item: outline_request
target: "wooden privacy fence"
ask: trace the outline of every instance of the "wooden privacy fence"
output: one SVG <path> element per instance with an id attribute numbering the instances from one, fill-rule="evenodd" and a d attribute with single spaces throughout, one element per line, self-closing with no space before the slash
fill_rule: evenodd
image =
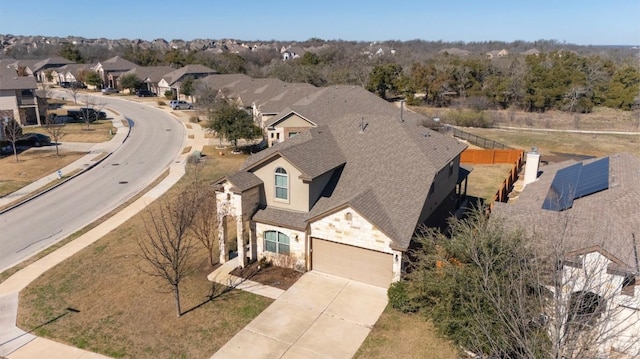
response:
<path id="1" fill-rule="evenodd" d="M 508 199 L 508 195 L 517 179 L 524 160 L 524 150 L 506 149 L 493 149 L 489 150 L 467 149 L 461 153 L 461 163 L 482 164 L 493 164 L 504 163 L 513 164 L 508 175 L 503 181 L 501 186 L 494 196 L 492 203 L 496 201 L 507 202 Z"/>

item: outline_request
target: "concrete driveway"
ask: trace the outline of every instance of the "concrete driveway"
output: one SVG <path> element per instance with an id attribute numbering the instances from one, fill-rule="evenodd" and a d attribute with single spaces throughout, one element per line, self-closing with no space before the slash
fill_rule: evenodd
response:
<path id="1" fill-rule="evenodd" d="M 387 304 L 386 289 L 310 271 L 304 275 L 289 289 L 218 351 L 211 358 L 311 358 L 352 358 L 368 334 Z"/>

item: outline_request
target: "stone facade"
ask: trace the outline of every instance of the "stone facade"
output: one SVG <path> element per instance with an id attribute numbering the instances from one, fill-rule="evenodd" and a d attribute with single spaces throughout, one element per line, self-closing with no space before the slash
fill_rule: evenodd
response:
<path id="1" fill-rule="evenodd" d="M 355 211 L 350 208 L 346 208 L 341 210 L 316 221 L 310 224 L 310 236 L 327 240 L 343 244 L 351 245 L 377 251 L 392 254 L 394 258 L 393 265 L 393 280 L 396 281 L 400 279 L 402 258 L 403 252 L 391 249 L 390 244 L 392 243 L 391 239 L 379 230 L 363 217 Z"/>
<path id="2" fill-rule="evenodd" d="M 258 259 L 266 258 L 272 261 L 275 265 L 292 268 L 303 272 L 307 270 L 307 257 L 308 239 L 304 231 L 295 230 L 261 223 L 256 223 L 256 236 Z M 264 251 L 264 233 L 267 231 L 277 231 L 289 236 L 289 242 L 290 254 L 286 255 Z"/>

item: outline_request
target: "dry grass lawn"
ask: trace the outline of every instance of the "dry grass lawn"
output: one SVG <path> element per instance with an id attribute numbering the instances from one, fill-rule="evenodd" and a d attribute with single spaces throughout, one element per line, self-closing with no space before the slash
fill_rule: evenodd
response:
<path id="1" fill-rule="evenodd" d="M 627 152 L 640 157 L 640 136 L 624 135 L 585 134 L 571 133 L 550 133 L 492 129 L 468 128 L 462 130 L 518 148 L 528 150 L 532 147 L 537 147 L 543 156 L 557 153 L 586 155 L 589 156 L 600 156 L 623 152 Z"/>
<path id="2" fill-rule="evenodd" d="M 17 163 L 14 156 L 10 155 L 0 158 L 0 196 L 4 196 L 17 190 L 37 180 L 50 174 L 82 157 L 85 153 L 73 152 L 60 152 L 60 156 L 56 156 L 55 151 L 43 151 L 35 149 L 29 149 L 19 154 Z"/>
<path id="3" fill-rule="evenodd" d="M 490 203 L 493 201 L 494 196 L 510 173 L 512 166 L 511 164 L 495 164 L 491 165 L 485 164 L 475 164 L 468 178 L 467 196 L 470 196 L 484 199 Z"/>
<path id="4" fill-rule="evenodd" d="M 418 314 L 406 314 L 395 310 L 389 306 L 387 307 L 354 357 L 356 359 L 383 359 L 392 358 L 415 359 L 458 359 L 457 350 L 453 344 L 437 335 L 432 323 L 426 320 Z"/>
<path id="5" fill-rule="evenodd" d="M 176 317 L 172 294 L 166 292 L 166 285 L 158 279 L 144 273 L 139 269 L 145 264 L 139 256 L 138 240 L 145 239 L 142 213 L 135 216 L 117 229 L 71 258 L 46 273 L 21 292 L 18 325 L 25 330 L 33 330 L 38 335 L 115 357 L 136 358 L 208 358 L 273 301 L 269 299 L 238 291 L 228 292 L 210 301 L 208 296 L 213 287 L 205 278 L 212 269 L 207 262 L 207 252 L 197 245 L 193 260 L 192 274 L 181 287 L 183 309 L 188 311 L 181 318 Z M 217 155 L 219 151 L 205 148 L 204 179 L 213 180 L 235 170 L 246 157 L 241 155 Z M 80 310 L 65 315 L 55 320 L 51 320 L 67 312 L 66 307 Z M 167 195 L 175 195 L 179 184 Z M 157 206 L 158 200 L 150 205 Z"/>
<path id="6" fill-rule="evenodd" d="M 64 130 L 65 135 L 59 139 L 59 142 L 75 142 L 98 143 L 110 140 L 112 136 L 110 132 L 114 134 L 116 130 L 113 126 L 111 120 L 99 120 L 90 124 L 88 130 L 86 123 L 69 123 L 65 125 Z M 31 132 L 40 133 L 52 137 L 47 131 L 45 127 L 32 127 L 25 130 L 25 132 Z"/>

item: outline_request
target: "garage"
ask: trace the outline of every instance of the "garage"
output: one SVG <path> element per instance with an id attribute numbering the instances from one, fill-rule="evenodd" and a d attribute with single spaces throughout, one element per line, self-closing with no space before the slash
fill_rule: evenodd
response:
<path id="1" fill-rule="evenodd" d="M 383 287 L 388 287 L 393 277 L 392 268 L 392 255 L 385 253 L 347 245 L 316 238 L 312 238 L 312 268 L 313 270 L 370 284 Z"/>

